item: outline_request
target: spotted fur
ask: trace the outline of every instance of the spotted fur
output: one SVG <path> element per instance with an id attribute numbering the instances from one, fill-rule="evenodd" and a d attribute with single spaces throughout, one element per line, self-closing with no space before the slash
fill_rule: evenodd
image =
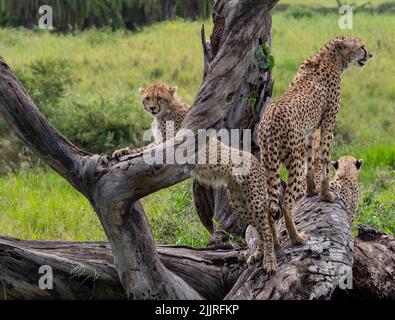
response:
<path id="1" fill-rule="evenodd" d="M 320 152 L 321 166 L 320 190 L 322 199 L 326 201 L 334 201 L 334 194 L 329 189 L 329 155 L 333 132 L 340 103 L 340 89 L 341 75 L 352 65 L 363 67 L 371 57 L 365 44 L 361 39 L 349 36 L 341 36 L 333 39 L 329 42 L 314 56 L 303 63 L 291 84 L 278 101 L 269 105 L 259 125 L 259 141 L 262 154 L 262 160 L 266 170 L 269 201 L 269 211 L 272 216 L 278 216 L 280 212 L 279 200 L 280 182 L 279 170 L 281 164 L 284 164 L 288 172 L 288 186 L 285 192 L 282 209 L 288 234 L 293 244 L 304 244 L 307 239 L 306 235 L 298 232 L 293 220 L 292 213 L 294 202 L 307 192 L 308 197 L 316 194 L 311 153 L 313 140 L 311 136 L 316 128 L 321 128 Z M 306 168 L 306 158 L 307 160 L 307 191 L 303 190 L 303 178 Z"/>
<path id="2" fill-rule="evenodd" d="M 350 220 L 352 222 L 355 216 L 359 200 L 359 194 L 358 179 L 360 171 L 364 163 L 362 159 L 358 160 L 351 156 L 345 156 L 336 161 L 332 162 L 332 165 L 336 171 L 335 177 L 330 183 L 330 187 L 338 191 L 340 195 L 341 200 L 345 203 L 349 214 Z"/>
<path id="3" fill-rule="evenodd" d="M 278 243 L 277 238 L 272 237 L 276 235 L 274 220 L 268 215 L 266 187 L 265 170 L 261 163 L 251 153 L 232 148 L 213 138 L 208 144 L 208 149 L 213 148 L 217 152 L 202 152 L 199 156 L 206 164 L 199 164 L 192 167 L 191 175 L 201 183 L 215 187 L 223 186 L 227 188 L 227 194 L 229 202 L 235 213 L 237 213 L 242 220 L 256 228 L 259 235 L 259 247 L 253 256 L 249 257 L 248 264 L 252 264 L 263 258 L 263 267 L 269 274 L 276 270 L 277 262 L 274 250 L 274 245 Z M 244 161 L 234 161 L 235 157 L 238 157 Z"/>

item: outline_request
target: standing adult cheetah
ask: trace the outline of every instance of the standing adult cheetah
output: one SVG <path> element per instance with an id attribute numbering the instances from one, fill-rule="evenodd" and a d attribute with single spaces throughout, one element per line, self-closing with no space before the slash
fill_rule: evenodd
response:
<path id="1" fill-rule="evenodd" d="M 279 201 L 280 180 L 279 171 L 282 162 L 288 171 L 288 182 L 284 197 L 282 209 L 288 234 L 293 244 L 304 244 L 307 239 L 306 235 L 297 231 L 292 217 L 293 204 L 304 192 L 301 181 L 305 173 L 307 157 L 307 197 L 316 194 L 312 161 L 312 134 L 316 128 L 321 128 L 320 155 L 322 167 L 321 172 L 321 196 L 323 200 L 333 202 L 335 198 L 333 193 L 329 189 L 329 153 L 335 124 L 340 102 L 340 91 L 341 75 L 351 66 L 363 67 L 372 56 L 369 52 L 365 43 L 359 38 L 348 36 L 340 36 L 331 40 L 314 56 L 304 62 L 301 66 L 292 83 L 278 101 L 269 105 L 259 125 L 259 139 L 262 155 L 262 159 L 266 172 L 269 200 L 269 211 L 272 216 L 278 216 L 280 212 Z"/>
<path id="2" fill-rule="evenodd" d="M 144 109 L 154 117 L 154 120 L 151 126 L 153 132 L 155 143 L 165 142 L 168 138 L 173 138 L 180 129 L 183 121 L 190 107 L 176 95 L 177 87 L 159 83 L 154 83 L 144 88 L 140 88 L 139 91 Z M 111 155 L 115 158 L 132 153 L 142 152 L 145 148 L 134 148 L 127 147 L 116 151 Z M 165 136 L 170 133 L 170 137 Z"/>
<path id="3" fill-rule="evenodd" d="M 247 263 L 252 264 L 261 259 L 263 254 L 263 267 L 267 273 L 271 273 L 275 271 L 277 266 L 276 256 L 274 250 L 274 246 L 277 239 L 272 237 L 276 235 L 275 222 L 268 213 L 267 206 L 268 200 L 266 192 L 262 192 L 262 185 L 266 191 L 265 169 L 255 156 L 250 153 L 236 149 L 224 144 L 215 138 L 211 138 L 208 143 L 206 148 L 198 153 L 198 164 L 192 166 L 191 170 L 191 174 L 195 179 L 204 184 L 214 187 L 220 187 L 222 186 L 227 188 L 227 194 L 230 205 L 243 221 L 252 226 L 257 230 L 259 238 L 259 244 L 257 250 L 249 259 Z"/>

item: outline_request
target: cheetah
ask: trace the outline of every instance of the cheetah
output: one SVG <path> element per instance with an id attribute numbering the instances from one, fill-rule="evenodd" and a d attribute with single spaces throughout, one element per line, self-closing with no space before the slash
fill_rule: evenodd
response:
<path id="1" fill-rule="evenodd" d="M 346 204 L 347 209 L 352 221 L 355 215 L 359 200 L 359 196 L 358 179 L 360 170 L 365 162 L 362 159 L 358 160 L 351 156 L 344 156 L 336 161 L 331 161 L 331 169 L 336 170 L 334 177 L 332 173 L 330 174 L 333 178 L 329 181 L 330 188 L 338 192 L 342 201 Z M 313 165 L 314 179 L 316 185 L 319 183 L 321 175 L 320 146 L 320 130 L 318 129 L 314 134 L 313 151 L 312 155 L 313 161 L 312 160 Z M 306 187 L 306 178 L 305 175 L 302 185 Z"/>
<path id="2" fill-rule="evenodd" d="M 352 223 L 354 219 L 359 201 L 359 194 L 358 179 L 360 171 L 364 163 L 362 159 L 357 160 L 357 159 L 351 156 L 344 156 L 337 161 L 333 161 L 332 165 L 336 171 L 335 177 L 330 181 L 330 187 L 338 191 L 340 195 L 340 199 L 344 202 L 347 208 L 348 214 L 349 212 L 350 223 Z"/>
<path id="3" fill-rule="evenodd" d="M 315 129 L 321 128 L 320 152 L 321 164 L 320 192 L 323 200 L 333 202 L 336 198 L 329 188 L 329 151 L 340 102 L 340 87 L 341 77 L 347 69 L 353 65 L 362 68 L 372 56 L 369 52 L 365 43 L 359 38 L 348 36 L 338 36 L 330 41 L 315 55 L 302 64 L 292 83 L 278 101 L 270 104 L 265 112 L 259 125 L 258 133 L 263 165 L 265 165 L 269 200 L 269 213 L 275 218 L 279 217 L 282 210 L 287 231 L 292 243 L 303 245 L 307 240 L 307 234 L 297 232 L 292 215 L 293 204 L 305 191 L 308 197 L 316 194 L 312 161 L 312 135 Z M 279 170 L 282 163 L 288 171 L 288 185 L 285 192 L 281 211 L 279 201 L 280 179 Z M 307 168 L 306 181 L 306 190 L 302 190 L 302 181 L 305 168 Z"/>
<path id="4" fill-rule="evenodd" d="M 180 129 L 182 123 L 190 107 L 180 99 L 176 94 L 177 88 L 176 86 L 170 86 L 160 83 L 154 83 L 145 88 L 140 88 L 139 91 L 144 109 L 154 117 L 154 120 L 151 126 L 153 132 L 155 144 L 165 142 L 168 138 L 172 138 Z M 113 153 L 113 158 L 118 158 L 127 154 L 139 152 L 144 150 L 144 147 L 134 149 L 128 147 L 118 150 Z M 171 133 L 171 137 L 166 137 L 167 133 Z M 170 127 L 172 124 L 174 127 Z"/>
<path id="5" fill-rule="evenodd" d="M 230 205 L 236 214 L 244 221 L 252 226 L 258 231 L 259 239 L 259 245 L 255 253 L 246 261 L 250 265 L 263 258 L 263 268 L 269 274 L 275 273 L 277 262 L 274 248 L 276 239 L 273 238 L 275 225 L 275 221 L 269 216 L 267 208 L 267 193 L 261 190 L 266 190 L 265 179 L 265 169 L 255 156 L 248 152 L 236 149 L 224 144 L 215 138 L 211 138 L 206 147 L 209 151 L 199 152 L 199 162 L 191 167 L 191 176 L 203 184 L 214 187 L 226 187 L 228 200 Z M 236 161 L 233 159 L 241 159 L 241 161 Z M 205 164 L 201 164 L 202 158 Z"/>
<path id="6" fill-rule="evenodd" d="M 360 196 L 358 182 L 360 171 L 365 161 L 361 159 L 358 160 L 351 156 L 342 156 L 339 160 L 331 162 L 331 166 L 336 170 L 336 175 L 330 180 L 330 188 L 338 192 L 341 200 L 343 201 L 346 206 L 350 224 L 353 223 L 358 205 Z M 314 172 L 316 172 L 316 182 L 320 180 L 321 166 L 319 159 L 319 148 L 314 154 L 315 158 L 319 160 L 314 161 Z M 252 242 L 248 254 L 250 260 L 254 260 L 261 254 Z M 273 238 L 277 238 L 276 227 L 271 226 L 272 228 Z M 249 227 L 249 232 L 255 235 L 257 234 L 256 229 Z M 315 141 L 319 140 L 320 137 L 319 132 L 315 136 Z"/>

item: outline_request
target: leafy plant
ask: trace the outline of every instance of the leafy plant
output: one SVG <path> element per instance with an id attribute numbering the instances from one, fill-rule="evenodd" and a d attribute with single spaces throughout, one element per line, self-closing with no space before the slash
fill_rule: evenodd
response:
<path id="1" fill-rule="evenodd" d="M 273 55 L 271 54 L 271 50 L 269 46 L 267 44 L 263 44 L 257 49 L 255 54 L 259 64 L 260 69 L 265 70 L 270 70 L 270 71 L 274 68 L 275 64 L 275 59 Z"/>

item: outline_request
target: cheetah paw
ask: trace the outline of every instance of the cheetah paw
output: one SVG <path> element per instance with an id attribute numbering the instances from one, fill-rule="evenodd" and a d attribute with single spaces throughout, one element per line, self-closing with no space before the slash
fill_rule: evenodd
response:
<path id="1" fill-rule="evenodd" d="M 114 152 L 113 151 L 112 158 L 119 158 L 130 153 L 130 148 L 124 148 L 119 150 L 118 150 Z"/>
<path id="2" fill-rule="evenodd" d="M 263 255 L 261 251 L 260 250 L 256 250 L 248 259 L 247 261 L 247 265 L 250 266 L 254 265 L 256 263 L 261 260 Z"/>
<path id="3" fill-rule="evenodd" d="M 293 244 L 296 245 L 304 245 L 308 241 L 308 237 L 306 233 L 304 232 L 300 232 L 292 239 L 291 239 Z"/>
<path id="4" fill-rule="evenodd" d="M 316 188 L 307 188 L 306 193 L 306 197 L 308 198 L 313 197 L 319 194 L 318 193 L 318 192 Z"/>
<path id="5" fill-rule="evenodd" d="M 321 193 L 321 199 L 324 201 L 332 203 L 336 201 L 336 197 L 335 193 L 331 192 L 333 191 L 329 191 L 325 193 Z"/>
<path id="6" fill-rule="evenodd" d="M 267 257 L 265 256 L 263 260 L 263 268 L 267 274 L 271 275 L 275 273 L 277 269 L 277 261 L 275 257 Z"/>

